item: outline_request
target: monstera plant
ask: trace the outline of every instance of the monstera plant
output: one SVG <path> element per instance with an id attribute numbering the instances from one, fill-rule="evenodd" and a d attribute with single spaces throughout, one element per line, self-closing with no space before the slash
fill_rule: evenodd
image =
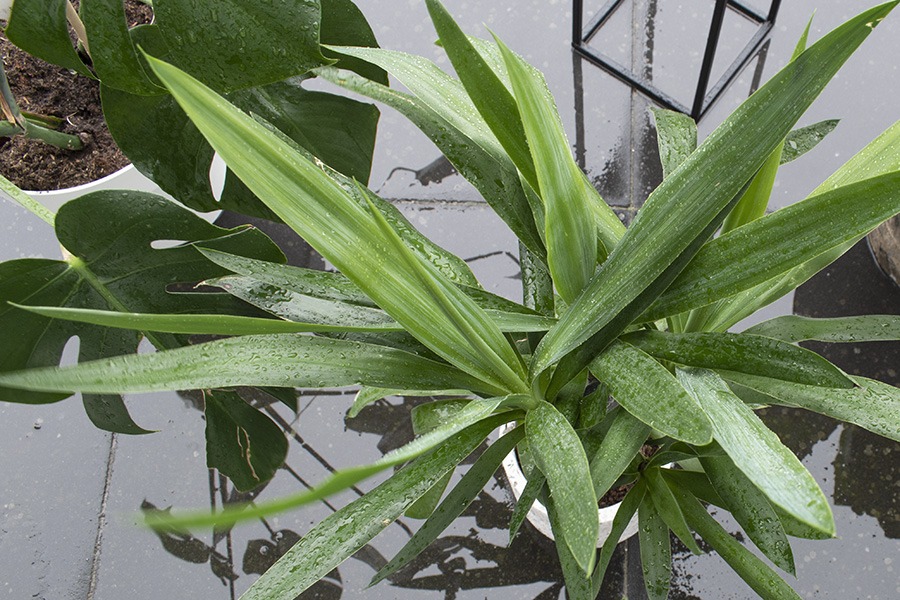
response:
<path id="1" fill-rule="evenodd" d="M 188 216 L 133 215 L 113 233 L 98 234 L 89 217 L 113 199 L 91 195 L 64 207 L 56 218 L 57 233 L 70 254 L 64 262 L 6 263 L 0 273 L 8 306 L 3 313 L 28 340 L 26 349 L 6 341 L 0 379 L 5 401 L 50 402 L 78 392 L 95 395 L 201 388 L 233 428 L 231 451 L 269 477 L 277 461 L 251 450 L 266 448 L 267 419 L 229 391 L 239 385 L 270 388 L 361 386 L 354 411 L 387 394 L 454 397 L 417 407 L 420 436 L 372 464 L 338 471 L 308 492 L 209 513 L 151 513 L 150 525 L 164 529 L 223 526 L 311 503 L 386 469 L 402 466 L 381 484 L 316 525 L 245 593 L 244 599 L 292 599 L 350 556 L 412 506 L 427 518 L 408 544 L 374 576 L 378 582 L 414 558 L 465 509 L 514 449 L 530 479 L 510 519 L 513 536 L 536 499 L 547 506 L 569 598 L 595 598 L 621 532 L 637 513 L 645 585 L 651 599 L 666 598 L 671 574 L 670 532 L 694 553 L 713 548 L 764 599 L 799 598 L 772 568 L 726 532 L 704 507 L 710 503 L 730 512 L 762 554 L 783 572 L 795 571 L 788 536 L 819 539 L 836 535 L 831 509 L 814 478 L 753 411 L 764 405 L 786 405 L 816 411 L 900 441 L 900 390 L 876 381 L 850 376 L 797 342 L 899 339 L 900 318 L 886 315 L 835 319 L 776 318 L 736 334 L 728 329 L 812 276 L 900 209 L 900 123 L 888 128 L 803 200 L 765 215 L 778 165 L 808 149 L 829 125 L 797 131 L 794 126 L 827 83 L 897 2 L 872 7 L 807 47 L 805 33 L 794 58 L 698 146 L 696 127 L 687 117 L 664 111 L 655 113 L 665 177 L 626 230 L 577 166 L 542 75 L 499 41 L 466 37 L 437 0 L 426 1 L 438 35 L 460 79 L 454 79 L 423 58 L 375 48 L 330 47 L 328 51 L 388 70 L 408 88 L 401 92 L 357 73 L 324 65 L 316 74 L 399 110 L 425 131 L 521 240 L 523 303 L 515 303 L 485 292 L 463 261 L 425 239 L 388 204 L 354 178 L 341 174 L 261 115 L 251 115 L 175 65 L 147 55 L 148 68 L 246 187 L 326 258 L 338 272 L 323 273 L 284 265 L 257 232 L 190 225 Z M 136 336 L 141 331 L 159 350 L 53 367 L 66 338 L 84 333 L 81 346 Z M 631 485 L 615 517 L 611 538 L 598 550 L 598 496 L 624 483 Z M 201 280 L 222 294 L 167 296 L 165 284 Z M 446 477 L 487 440 L 493 440 L 449 492 Z M 171 338 L 206 333 L 223 338 L 171 349 Z M 168 249 L 149 249 L 144 240 L 161 238 L 193 242 Z M 502 425 L 509 431 L 497 440 L 488 436 Z M 156 201 L 154 215 L 175 211 Z"/>
<path id="2" fill-rule="evenodd" d="M 189 72 L 245 110 L 265 117 L 289 136 L 340 171 L 365 182 L 368 178 L 379 112 L 373 106 L 338 95 L 304 89 L 304 82 L 313 77 L 312 69 L 337 62 L 334 54 L 322 48 L 322 42 L 375 47 L 376 40 L 365 18 L 351 0 L 313 0 L 301 2 L 245 2 L 230 0 L 208 3 L 179 0 L 152 1 L 153 23 L 129 27 L 123 0 L 83 0 L 76 11 L 69 0 L 15 0 L 5 34 L 17 46 L 36 57 L 100 81 L 104 119 L 116 143 L 135 167 L 184 205 L 199 211 L 228 209 L 245 214 L 276 218 L 235 176 L 227 176 L 220 198 L 214 196 L 209 175 L 214 151 L 141 59 L 140 49 L 166 60 Z M 387 83 L 386 74 L 380 69 L 352 59 L 339 61 L 341 65 L 381 83 Z M 76 34 L 76 45 L 70 37 L 69 28 Z"/>

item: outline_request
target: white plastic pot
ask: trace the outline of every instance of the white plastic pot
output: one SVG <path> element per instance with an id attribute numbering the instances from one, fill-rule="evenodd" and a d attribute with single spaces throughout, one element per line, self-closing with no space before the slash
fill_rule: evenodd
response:
<path id="1" fill-rule="evenodd" d="M 64 203 L 90 192 L 105 190 L 129 190 L 149 192 L 170 198 L 157 184 L 138 171 L 133 165 L 129 164 L 121 169 L 99 179 L 85 184 L 59 190 L 41 191 L 24 191 L 30 196 L 47 208 L 56 213 Z M 225 170 L 224 163 L 216 157 L 211 172 L 211 182 L 217 198 L 224 184 Z M 199 216 L 211 223 L 220 215 L 221 209 L 212 212 L 202 213 L 194 211 Z"/>
<path id="2" fill-rule="evenodd" d="M 519 499 L 524 490 L 527 480 L 521 469 L 515 448 L 503 461 L 504 470 L 516 500 Z M 541 533 L 550 539 L 554 539 L 546 507 L 541 502 L 536 500 L 527 515 L 528 521 Z M 617 503 L 611 506 L 598 509 L 600 524 L 597 545 L 598 549 L 604 544 L 611 533 L 613 520 L 621 503 Z M 626 540 L 638 532 L 638 522 L 636 514 L 627 525 L 619 541 L 620 543 Z M 506 425 L 499 430 L 500 435 L 503 435 L 512 429 L 512 425 Z"/>
<path id="3" fill-rule="evenodd" d="M 13 0 L 0 0 L 0 20 L 6 21 L 9 17 Z"/>

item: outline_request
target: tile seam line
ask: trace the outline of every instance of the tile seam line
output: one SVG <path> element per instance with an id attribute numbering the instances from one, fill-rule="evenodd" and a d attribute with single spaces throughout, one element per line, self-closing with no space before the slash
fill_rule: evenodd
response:
<path id="1" fill-rule="evenodd" d="M 105 476 L 98 517 L 97 530 L 92 554 L 88 588 L 86 600 L 94 600 L 96 593 L 99 577 L 100 560 L 102 547 L 103 535 L 106 523 L 108 501 L 110 492 L 113 469 L 117 445 L 117 433 L 111 433 Z"/>
<path id="2" fill-rule="evenodd" d="M 426 206 L 433 206 L 466 208 L 473 207 L 484 207 L 489 206 L 487 202 L 483 200 L 465 200 L 443 199 L 424 199 L 402 198 L 384 198 L 393 205 Z"/>

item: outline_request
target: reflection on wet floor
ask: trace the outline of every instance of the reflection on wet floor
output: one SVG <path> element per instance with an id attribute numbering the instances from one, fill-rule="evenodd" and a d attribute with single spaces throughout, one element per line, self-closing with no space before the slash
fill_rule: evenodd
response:
<path id="1" fill-rule="evenodd" d="M 334 470 L 374 460 L 412 438 L 409 412 L 417 401 L 393 396 L 377 402 L 352 420 L 345 417 L 354 396 L 352 390 L 310 393 L 299 391 L 297 412 L 262 396 L 252 398 L 290 439 L 287 462 L 266 487 L 242 494 L 223 475 L 205 468 L 203 401 L 199 395 L 151 394 L 126 399 L 136 421 L 160 432 L 140 437 L 110 436 L 92 428 L 75 399 L 51 406 L 0 406 L 0 446 L 4 477 L 0 489 L 0 598 L 159 598 L 234 599 L 314 524 L 384 480 L 384 474 L 314 506 L 227 530 L 189 535 L 150 532 L 134 525 L 140 511 L 216 507 L 257 498 L 270 499 L 312 486 Z M 648 101 L 570 52 L 566 3 L 537 1 L 517 3 L 447 3 L 469 31 L 478 32 L 483 21 L 545 71 L 559 105 L 579 164 L 627 223 L 662 176 Z M 900 511 L 896 504 L 898 444 L 796 410 L 770 410 L 767 418 L 816 475 L 834 501 L 840 539 L 819 544 L 796 543 L 800 595 L 821 598 L 896 598 L 899 580 L 891 561 L 900 555 Z M 307 599 L 362 598 L 556 599 L 562 597 L 562 581 L 553 546 L 527 525 L 508 548 L 506 527 L 512 504 L 504 477 L 498 474 L 458 521 L 420 557 L 379 586 L 365 589 L 372 576 L 410 537 L 421 522 L 403 517 L 301 597 Z M 394 201 L 416 227 L 466 260 L 489 291 L 517 300 L 520 275 L 515 238 L 433 146 L 394 114 L 384 110 L 371 187 Z M 845 73 L 809 119 L 841 117 L 847 122 L 801 170 L 788 166 L 776 192 L 779 206 L 798 199 L 895 118 L 898 81 L 883 76 L 883 57 L 890 55 L 893 20 L 882 25 L 853 71 Z M 636 2 L 638 19 L 605 31 L 627 33 L 626 39 L 597 40 L 658 85 L 691 90 L 699 59 L 691 48 L 664 53 L 664 45 L 685 37 L 707 18 L 687 3 Z M 857 248 L 851 256 L 800 290 L 797 312 L 817 316 L 829 305 L 859 311 L 900 313 L 897 290 L 865 269 L 865 248 Z M 784 6 L 771 45 L 751 63 L 701 125 L 701 136 L 786 61 L 811 9 L 792 2 Z M 434 57 L 433 34 L 419 3 L 360 0 L 384 45 Z M 677 551 L 672 599 L 744 599 L 751 594 L 717 556 L 696 557 Z M 31 254 L 54 255 L 56 247 L 24 213 L 7 202 L 0 202 L 0 223 L 12 223 L 0 241 L 0 257 L 7 259 Z M 849 372 L 867 373 L 897 384 L 898 345 L 872 347 L 860 344 L 819 348 Z M 603 597 L 642 599 L 639 558 L 633 541 L 618 547 Z M 325 263 L 283 227 L 257 223 L 280 241 L 293 264 L 323 267 Z M 816 28 L 828 29 L 844 16 L 843 2 L 820 2 Z M 743 46 L 740 23 L 726 22 L 723 57 Z M 857 89 L 871 85 L 874 76 L 881 87 L 861 112 Z"/>

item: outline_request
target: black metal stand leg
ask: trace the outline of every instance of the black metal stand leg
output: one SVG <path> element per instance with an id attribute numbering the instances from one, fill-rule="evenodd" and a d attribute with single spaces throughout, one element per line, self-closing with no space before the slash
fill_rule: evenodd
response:
<path id="1" fill-rule="evenodd" d="M 715 6 L 708 35 L 707 42 L 697 86 L 695 93 L 693 105 L 690 116 L 696 120 L 700 117 L 703 111 L 707 89 L 724 20 L 728 0 L 716 0 Z"/>

